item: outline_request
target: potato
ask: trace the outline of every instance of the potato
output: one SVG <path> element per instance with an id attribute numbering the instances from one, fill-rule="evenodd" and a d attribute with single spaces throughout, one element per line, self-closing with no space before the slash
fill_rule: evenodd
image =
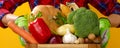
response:
<path id="1" fill-rule="evenodd" d="M 93 41 L 96 37 L 95 34 L 91 33 L 88 35 L 88 38 Z"/>

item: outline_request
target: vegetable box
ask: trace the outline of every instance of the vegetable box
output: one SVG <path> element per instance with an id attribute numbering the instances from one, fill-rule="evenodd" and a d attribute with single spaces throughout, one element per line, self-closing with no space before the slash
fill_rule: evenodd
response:
<path id="1" fill-rule="evenodd" d="M 67 12 L 67 14 L 64 14 L 64 12 L 60 12 L 60 10 L 50 5 L 39 5 L 41 6 L 37 6 L 33 9 L 32 14 L 28 15 L 25 15 L 20 17 L 16 19 L 15 24 L 14 21 L 9 22 L 8 25 L 12 30 L 23 38 L 25 38 L 22 40 L 20 39 L 23 45 L 25 44 L 23 43 L 26 43 L 25 48 L 98 48 L 105 47 L 107 43 L 107 40 L 103 40 L 105 39 L 109 39 L 109 33 L 110 23 L 108 19 L 106 18 L 101 18 L 99 19 L 96 14 L 92 11 L 84 7 L 79 8 L 73 11 L 71 10 L 72 11 L 64 11 Z M 106 41 L 102 44 L 99 44 L 103 41 Z M 64 8 L 60 7 L 62 11 L 62 9 Z M 48 15 L 45 13 L 49 13 Z M 107 37 L 103 37 L 105 36 L 107 35 Z M 47 10 L 45 9 L 46 7 L 47 9 Z M 66 10 L 68 8 L 64 9 Z M 71 13 L 69 14 L 68 12 L 69 12 Z M 63 6 L 62 4 L 61 6 Z M 54 10 L 51 10 L 52 9 Z M 54 13 L 51 13 L 52 12 Z"/>

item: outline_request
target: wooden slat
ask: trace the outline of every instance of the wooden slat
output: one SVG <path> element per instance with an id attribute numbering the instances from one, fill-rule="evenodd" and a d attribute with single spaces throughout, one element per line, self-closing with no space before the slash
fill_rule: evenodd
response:
<path id="1" fill-rule="evenodd" d="M 39 45 L 35 44 L 30 44 L 26 45 L 26 48 L 100 48 L 100 44 L 37 44 Z"/>
<path id="2" fill-rule="evenodd" d="M 89 46 L 88 44 L 89 48 L 97 48 L 97 45 L 95 44 L 89 44 Z"/>
<path id="3" fill-rule="evenodd" d="M 87 48 L 88 46 L 88 44 L 80 44 L 82 45 L 76 44 L 41 44 L 37 46 L 39 47 L 37 48 Z"/>
<path id="4" fill-rule="evenodd" d="M 97 43 L 97 48 L 102 48 L 100 46 L 102 45 L 98 44 Z"/>
<path id="5" fill-rule="evenodd" d="M 24 48 L 38 48 L 38 45 L 36 44 L 26 44 L 26 47 Z"/>

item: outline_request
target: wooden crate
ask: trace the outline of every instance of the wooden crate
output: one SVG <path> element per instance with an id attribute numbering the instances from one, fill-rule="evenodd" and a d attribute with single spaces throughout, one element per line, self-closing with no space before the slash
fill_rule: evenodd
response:
<path id="1" fill-rule="evenodd" d="M 25 48 L 101 48 L 100 45 L 101 44 L 27 44 Z"/>

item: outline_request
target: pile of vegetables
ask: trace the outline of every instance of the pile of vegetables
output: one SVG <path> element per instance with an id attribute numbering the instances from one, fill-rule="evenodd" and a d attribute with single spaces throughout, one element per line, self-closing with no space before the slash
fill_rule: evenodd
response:
<path id="1" fill-rule="evenodd" d="M 16 20 L 15 22 L 18 26 L 27 31 L 31 34 L 32 34 L 32 35 L 38 43 L 43 44 L 49 43 L 52 44 L 57 44 L 68 43 L 72 44 L 76 43 L 74 44 L 87 43 L 101 43 L 102 39 L 100 35 L 104 32 L 104 29 L 105 31 L 107 27 L 109 31 L 110 26 L 110 22 L 107 21 L 103 19 L 104 20 L 98 19 L 97 14 L 92 11 L 83 7 L 78 8 L 78 7 L 75 3 L 71 6 L 70 2 L 68 5 L 67 3 L 67 6 L 63 4 L 60 4 L 60 10 L 50 5 L 40 5 L 34 8 L 31 14 L 32 15 L 26 15 L 22 16 L 17 19 Z M 106 24 L 108 25 L 109 23 L 109 26 L 106 26 Z M 72 6 L 75 5 L 74 7 Z M 70 9 L 72 8 L 73 10 Z"/>

